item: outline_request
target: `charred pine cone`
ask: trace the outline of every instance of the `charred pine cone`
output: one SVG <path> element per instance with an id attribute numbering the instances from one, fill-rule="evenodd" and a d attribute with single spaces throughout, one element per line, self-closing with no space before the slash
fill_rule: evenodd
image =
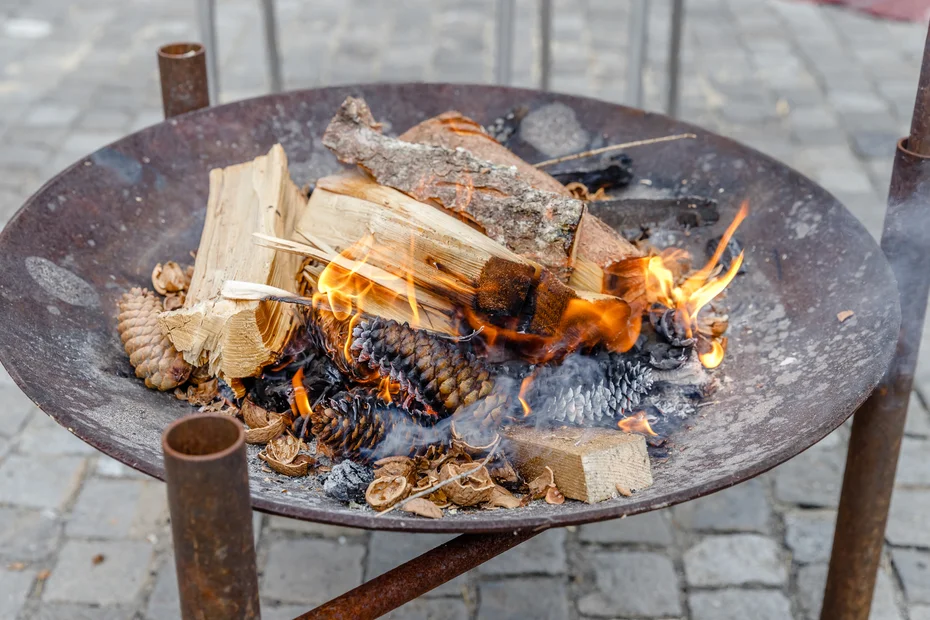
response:
<path id="1" fill-rule="evenodd" d="M 387 404 L 380 400 L 375 389 L 355 388 L 335 395 L 324 404 L 314 409 L 311 414 L 312 430 L 318 441 L 329 449 L 335 457 L 366 463 L 372 462 L 386 456 L 403 455 L 415 456 L 424 452 L 432 445 L 445 443 L 447 436 L 444 427 L 421 424 L 407 412 L 392 404 Z"/>
<path id="2" fill-rule="evenodd" d="M 392 320 L 376 317 L 362 320 L 354 327 L 351 351 L 358 363 L 366 363 L 385 377 L 390 377 L 415 398 L 443 418 L 473 405 L 490 394 L 494 384 L 487 366 L 472 354 L 462 350 L 454 343 Z"/>
<path id="3" fill-rule="evenodd" d="M 650 368 L 634 360 L 629 359 L 620 354 L 611 353 L 589 358 L 573 356 L 565 360 L 561 365 L 541 367 L 536 373 L 526 398 L 536 418 L 554 422 L 581 425 L 612 421 L 624 415 L 639 404 L 652 388 L 653 382 L 652 372 Z"/>
<path id="4" fill-rule="evenodd" d="M 136 376 L 143 379 L 147 387 L 164 391 L 173 389 L 185 382 L 191 374 L 192 368 L 183 358 L 163 333 L 157 323 L 157 316 L 163 311 L 162 302 L 150 291 L 134 287 L 130 292 L 124 294 L 118 303 L 118 331 L 131 364 L 134 368 Z"/>
<path id="5" fill-rule="evenodd" d="M 307 329 L 314 345 L 321 350 L 327 353 L 340 372 L 358 382 L 370 381 L 373 374 L 370 369 L 347 358 L 344 347 L 350 335 L 350 320 L 341 320 L 328 310 L 315 309 L 312 314 L 313 319 Z"/>

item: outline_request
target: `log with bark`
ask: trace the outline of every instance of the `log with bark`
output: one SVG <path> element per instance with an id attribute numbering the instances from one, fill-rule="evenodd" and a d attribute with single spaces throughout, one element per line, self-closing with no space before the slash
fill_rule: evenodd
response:
<path id="1" fill-rule="evenodd" d="M 295 291 L 295 277 L 301 262 L 297 256 L 255 246 L 252 240 L 255 233 L 286 237 L 292 236 L 297 213 L 305 207 L 307 200 L 290 178 L 283 148 L 276 144 L 268 153 L 249 162 L 211 171 L 207 212 L 189 291 L 182 309 L 163 313 L 159 318 L 160 325 L 175 348 L 194 366 L 208 365 L 210 372 L 235 385 L 235 379 L 257 375 L 264 366 L 274 361 L 282 351 L 297 323 L 294 306 L 265 301 L 232 301 L 221 297 L 221 290 L 225 280 L 241 280 Z"/>
<path id="2" fill-rule="evenodd" d="M 565 186 L 543 170 L 529 164 L 492 138 L 478 123 L 456 111 L 450 111 L 422 122 L 400 135 L 400 139 L 405 141 L 454 149 L 464 149 L 479 158 L 500 166 L 515 169 L 516 176 L 536 189 L 554 193 L 569 199 L 571 195 Z M 574 268 L 569 282 L 573 287 L 594 292 L 615 293 L 618 289 L 605 284 L 603 275 L 614 263 L 630 258 L 643 256 L 643 252 L 590 212 L 585 212 L 576 232 Z M 632 297 L 638 297 L 640 292 L 633 292 Z"/>

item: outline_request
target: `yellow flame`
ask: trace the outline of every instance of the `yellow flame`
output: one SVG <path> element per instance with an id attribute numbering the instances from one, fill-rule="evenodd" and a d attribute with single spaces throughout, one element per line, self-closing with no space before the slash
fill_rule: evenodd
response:
<path id="1" fill-rule="evenodd" d="M 519 402 L 520 402 L 524 412 L 524 417 L 529 416 L 533 411 L 525 399 L 526 391 L 527 393 L 529 387 L 532 383 L 534 376 L 531 374 L 524 378 L 522 382 L 518 397 Z"/>
<path id="2" fill-rule="evenodd" d="M 715 340 L 711 341 L 711 350 L 703 353 L 699 353 L 699 358 L 702 364 L 705 368 L 712 369 L 720 365 L 724 357 L 726 350 L 726 338 L 724 338 L 719 341 Z"/>
<path id="3" fill-rule="evenodd" d="M 378 394 L 380 399 L 384 402 L 389 404 L 393 402 L 392 398 L 391 389 L 391 382 L 389 377 L 385 377 L 381 379 L 379 387 Z"/>

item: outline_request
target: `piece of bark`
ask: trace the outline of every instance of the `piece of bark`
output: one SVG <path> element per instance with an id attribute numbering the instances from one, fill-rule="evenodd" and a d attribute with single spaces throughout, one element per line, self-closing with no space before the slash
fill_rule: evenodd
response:
<path id="1" fill-rule="evenodd" d="M 456 111 L 450 111 L 422 122 L 400 135 L 401 140 L 422 144 L 445 147 L 450 149 L 463 148 L 479 158 L 500 166 L 514 167 L 517 177 L 537 189 L 571 197 L 570 193 L 565 186 L 546 172 L 529 164 L 488 135 L 478 123 Z M 604 286 L 601 271 L 618 261 L 633 257 L 643 256 L 643 252 L 624 238 L 621 234 L 587 211 L 583 216 L 576 232 L 574 271 L 569 282 L 573 287 L 595 292 L 609 292 Z"/>
<path id="2" fill-rule="evenodd" d="M 239 378 L 257 375 L 264 366 L 274 361 L 283 349 L 298 321 L 293 306 L 271 301 L 233 301 L 220 297 L 225 280 L 238 280 L 275 286 L 292 292 L 296 290 L 295 277 L 301 262 L 299 257 L 256 246 L 253 242 L 254 232 L 289 238 L 292 234 L 296 215 L 306 204 L 306 199 L 289 176 L 286 156 L 281 145 L 275 145 L 268 153 L 249 162 L 211 171 L 207 212 L 192 279 L 183 308 L 161 314 L 158 321 L 172 343 L 194 367 L 208 364 L 210 372 L 232 385 Z"/>
<path id="3" fill-rule="evenodd" d="M 551 468 L 558 490 L 567 497 L 589 503 L 595 503 L 618 496 L 617 487 L 640 490 L 652 485 L 651 467 L 644 436 L 607 429 L 562 427 L 553 429 L 513 426 L 500 431 L 508 443 L 507 452 L 523 479 L 533 480 L 546 472 L 546 467 Z"/>
<path id="4" fill-rule="evenodd" d="M 413 143 L 384 136 L 365 102 L 349 96 L 324 132 L 323 142 L 342 162 L 360 165 L 380 183 L 397 189 L 421 201 L 432 202 L 457 214 L 480 227 L 491 238 L 523 256 L 541 264 L 565 282 L 570 278 L 574 256 L 576 231 L 586 208 L 582 201 L 534 188 L 520 178 L 513 168 L 494 165 L 473 155 L 465 150 Z"/>

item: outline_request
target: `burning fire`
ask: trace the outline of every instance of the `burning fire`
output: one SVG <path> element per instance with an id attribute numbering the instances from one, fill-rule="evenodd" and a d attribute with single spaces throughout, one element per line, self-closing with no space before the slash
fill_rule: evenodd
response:
<path id="1" fill-rule="evenodd" d="M 679 285 L 676 274 L 681 256 L 681 250 L 674 250 L 649 258 L 645 263 L 646 298 L 649 304 L 658 304 L 676 310 L 676 320 L 684 330 L 688 339 L 697 336 L 697 318 L 700 311 L 727 287 L 739 271 L 743 261 L 744 253 L 740 253 L 732 262 L 728 270 L 717 278 L 712 277 L 719 271 L 718 262 L 738 226 L 748 214 L 748 204 L 744 201 L 733 221 L 723 235 L 712 257 L 700 270 L 689 276 Z M 711 339 L 709 350 L 698 355 L 702 363 L 706 368 L 715 368 L 721 363 L 725 352 L 725 344 Z"/>
<path id="2" fill-rule="evenodd" d="M 657 436 L 648 421 L 644 412 L 640 411 L 628 417 L 622 418 L 618 423 L 618 427 L 625 432 L 636 433 L 653 436 Z"/>
<path id="3" fill-rule="evenodd" d="M 307 392 L 303 383 L 304 375 L 304 368 L 299 368 L 292 379 L 292 383 L 294 400 L 294 404 L 300 416 L 306 417 L 310 414 L 311 408 Z"/>

